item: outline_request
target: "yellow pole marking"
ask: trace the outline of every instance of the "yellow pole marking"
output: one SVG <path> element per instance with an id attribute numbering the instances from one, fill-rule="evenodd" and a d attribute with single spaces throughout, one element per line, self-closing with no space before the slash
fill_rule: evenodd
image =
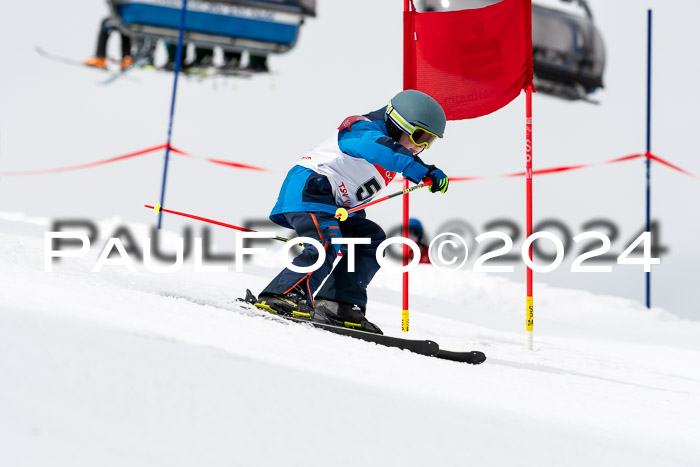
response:
<path id="1" fill-rule="evenodd" d="M 347 220 L 348 216 L 348 212 L 347 211 L 345 208 L 338 208 L 336 212 L 335 217 L 339 219 L 340 221 L 344 221 Z"/>

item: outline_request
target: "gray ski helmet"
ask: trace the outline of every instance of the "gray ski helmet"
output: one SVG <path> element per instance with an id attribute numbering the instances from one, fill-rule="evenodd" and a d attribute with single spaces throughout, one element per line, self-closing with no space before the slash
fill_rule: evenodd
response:
<path id="1" fill-rule="evenodd" d="M 430 96 L 420 91 L 414 90 L 406 90 L 400 92 L 392 98 L 387 108 L 385 116 L 385 122 L 390 120 L 406 133 L 411 134 L 415 129 L 415 127 L 419 127 L 436 135 L 441 138 L 443 137 L 446 124 L 446 116 L 444 111 L 438 102 Z"/>

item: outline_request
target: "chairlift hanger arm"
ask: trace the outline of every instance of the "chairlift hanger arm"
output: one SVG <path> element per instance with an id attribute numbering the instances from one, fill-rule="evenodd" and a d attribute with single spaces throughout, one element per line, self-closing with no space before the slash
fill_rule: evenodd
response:
<path id="1" fill-rule="evenodd" d="M 587 17 L 593 22 L 593 18 L 592 11 L 589 6 L 587 0 L 576 0 L 576 2 L 585 12 Z M 561 1 L 569 3 L 571 3 L 575 0 L 561 0 Z"/>

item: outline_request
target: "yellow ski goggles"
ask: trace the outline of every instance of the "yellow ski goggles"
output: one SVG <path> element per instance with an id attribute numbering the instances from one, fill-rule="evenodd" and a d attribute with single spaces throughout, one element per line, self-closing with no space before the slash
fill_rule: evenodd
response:
<path id="1" fill-rule="evenodd" d="M 388 118 L 392 120 L 400 129 L 409 135 L 411 141 L 417 146 L 421 146 L 425 149 L 429 148 L 438 137 L 438 135 L 418 126 L 413 125 L 403 118 L 392 106 L 390 101 L 387 107 L 387 112 Z"/>

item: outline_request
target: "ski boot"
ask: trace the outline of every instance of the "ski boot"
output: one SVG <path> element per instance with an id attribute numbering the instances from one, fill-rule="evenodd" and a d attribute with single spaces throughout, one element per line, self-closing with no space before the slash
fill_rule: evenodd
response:
<path id="1" fill-rule="evenodd" d="M 267 56 L 251 55 L 249 58 L 249 62 L 246 70 L 257 73 L 265 73 L 270 71 L 267 64 Z"/>
<path id="2" fill-rule="evenodd" d="M 379 327 L 365 318 L 365 308 L 357 305 L 333 301 L 325 299 L 317 299 L 315 305 L 313 317 L 315 321 L 332 324 L 338 326 L 364 331 L 377 334 L 384 334 Z"/>
<path id="3" fill-rule="evenodd" d="M 265 310 L 274 314 L 304 318 L 311 318 L 313 314 L 314 309 L 306 303 L 306 295 L 301 287 L 297 286 L 285 294 L 261 294 L 258 298 L 254 306 Z"/>
<path id="4" fill-rule="evenodd" d="M 133 64 L 133 60 L 131 56 L 126 56 L 122 59 L 121 64 L 121 70 L 124 70 L 132 66 Z"/>
<path id="5" fill-rule="evenodd" d="M 93 57 L 85 60 L 83 63 L 88 66 L 100 68 L 105 69 L 106 67 L 106 60 L 103 56 L 102 58 L 98 57 Z"/>

